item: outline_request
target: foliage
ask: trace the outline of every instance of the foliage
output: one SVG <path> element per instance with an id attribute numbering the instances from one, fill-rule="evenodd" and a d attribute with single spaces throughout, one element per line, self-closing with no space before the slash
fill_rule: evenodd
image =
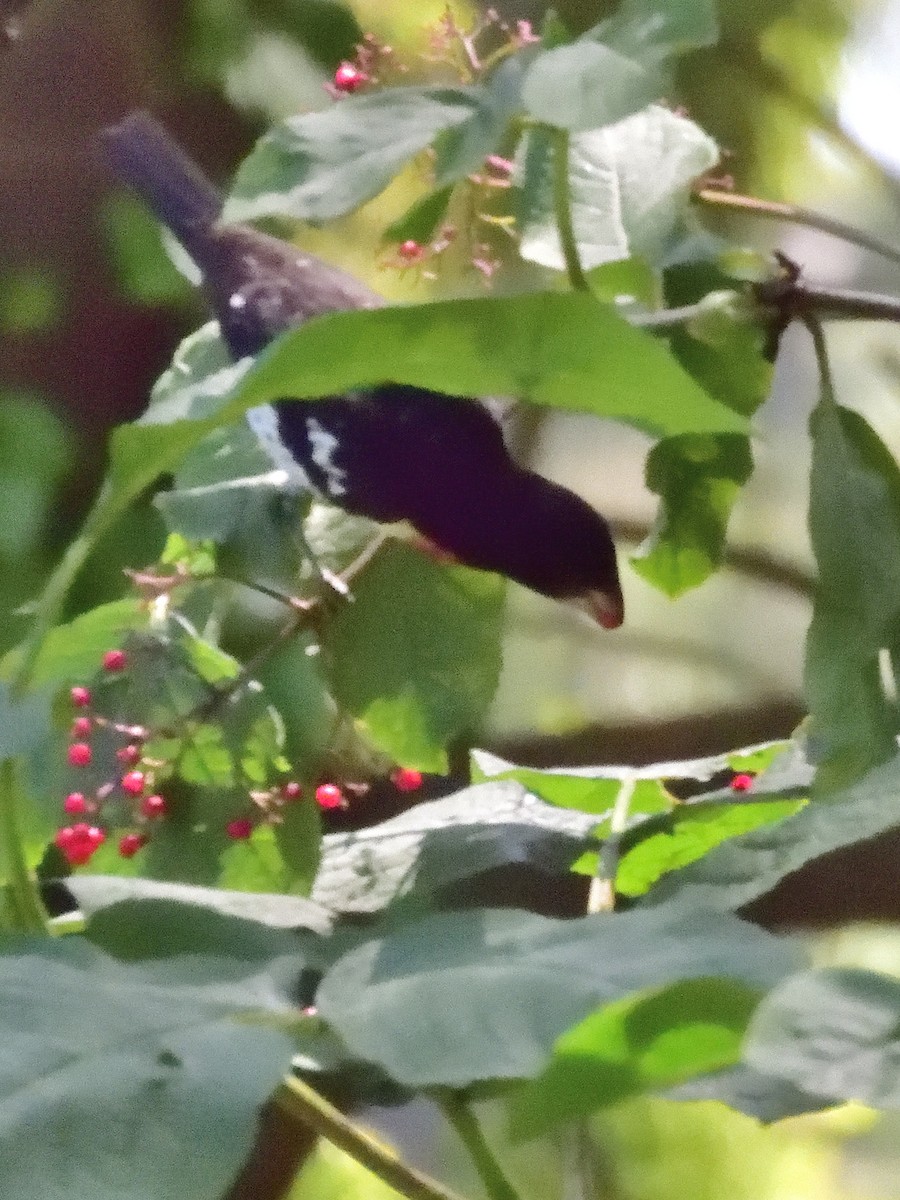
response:
<path id="1" fill-rule="evenodd" d="M 379 86 L 286 121 L 264 136 L 238 171 L 227 217 L 340 218 L 378 194 L 411 160 L 428 164 L 430 192 L 385 234 L 436 260 L 451 240 L 444 218 L 463 200 L 483 204 L 477 170 L 502 182 L 488 215 L 545 274 L 535 291 L 328 315 L 282 336 L 254 362 L 230 363 L 213 325 L 183 342 L 143 418 L 113 434 L 108 477 L 85 524 L 35 604 L 30 635 L 3 660 L 0 702 L 0 864 L 3 869 L 0 1018 L 8 1052 L 0 1079 L 0 1182 L 15 1197 L 221 1196 L 251 1147 L 256 1110 L 289 1070 L 327 1089 L 355 1080 L 350 1099 L 427 1093 L 452 1108 L 487 1093 L 501 1100 L 512 1135 L 527 1139 L 631 1097 L 703 1095 L 770 1120 L 852 1099 L 896 1107 L 897 984 L 876 972 L 802 971 L 794 947 L 733 914 L 807 860 L 894 826 L 898 771 L 896 669 L 900 632 L 900 482 L 895 461 L 864 418 L 837 404 L 816 313 L 809 313 L 823 390 L 812 420 L 811 535 L 820 575 L 807 650 L 808 726 L 793 739 L 694 762 L 539 771 L 475 752 L 469 781 L 385 823 L 322 833 L 332 805 L 358 814 L 398 768 L 442 774 L 474 744 L 502 669 L 504 581 L 443 561 L 319 501 L 262 443 L 268 403 L 286 396 L 297 402 L 391 381 L 469 397 L 508 392 L 527 402 L 624 421 L 650 437 L 646 483 L 660 498 L 658 523 L 633 565 L 647 582 L 675 598 L 722 566 L 729 512 L 752 470 L 751 418 L 766 394 L 782 314 L 728 267 L 730 248 L 702 231 L 690 202 L 693 185 L 719 161 L 713 138 L 664 104 L 677 58 L 717 41 L 713 4 L 626 0 L 614 15 L 576 39 L 556 17 L 537 35 L 488 27 L 499 40 L 482 58 L 449 16 L 440 27 L 444 52 L 468 49 L 463 77 L 450 83 Z M 66 601 L 87 558 L 130 505 L 169 475 L 154 501 L 170 535 L 157 564 L 132 571 L 128 594 L 63 621 Z M 459 908 L 457 898 L 497 869 L 539 879 L 539 900 L 574 887 L 582 909 L 571 920 L 517 908 Z M 43 515 L 37 496 L 17 490 L 15 462 L 0 462 L 0 482 L 10 495 L 0 557 L 18 553 Z M 81 927 L 44 921 L 35 880 L 64 880 L 75 866 Z M 257 606 L 257 643 L 232 647 L 223 629 L 237 604 Z M 64 811 L 97 833 L 89 862 L 66 854 Z M 289 5 L 235 5 L 234 54 L 260 9 L 283 24 Z M 169 295 L 166 271 L 143 282 L 150 295 Z M 497 263 L 479 242 L 472 261 L 489 276 Z M 60 471 L 59 446 L 33 473 Z"/>

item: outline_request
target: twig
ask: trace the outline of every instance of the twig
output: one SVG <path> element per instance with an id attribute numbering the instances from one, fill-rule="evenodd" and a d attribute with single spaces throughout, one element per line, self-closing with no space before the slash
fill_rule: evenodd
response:
<path id="1" fill-rule="evenodd" d="M 519 1200 L 518 1193 L 506 1176 L 484 1136 L 483 1130 L 461 1091 L 448 1091 L 438 1096 L 438 1102 L 448 1122 L 458 1135 L 466 1150 L 490 1200 Z"/>
<path id="2" fill-rule="evenodd" d="M 406 1164 L 391 1150 L 364 1129 L 352 1122 L 311 1087 L 295 1076 L 289 1076 L 283 1080 L 275 1095 L 275 1102 L 291 1119 L 315 1131 L 409 1200 L 461 1200 L 460 1196 L 424 1173 Z"/>
<path id="3" fill-rule="evenodd" d="M 693 193 L 696 199 L 706 204 L 740 211 L 755 217 L 783 222 L 810 228 L 866 249 L 900 265 L 900 249 L 850 225 L 838 219 L 792 204 L 765 200 L 711 187 L 704 187 Z"/>
<path id="4" fill-rule="evenodd" d="M 621 838 L 627 827 L 630 808 L 636 784 L 636 776 L 628 774 L 622 777 L 610 821 L 610 831 L 600 850 L 597 873 L 591 881 L 586 909 L 589 915 L 613 911 L 615 903 L 615 879 L 618 867 Z"/>
<path id="5" fill-rule="evenodd" d="M 563 129 L 552 129 L 548 129 L 548 135 L 551 139 L 553 159 L 553 190 L 555 218 L 565 265 L 570 284 L 573 290 L 590 292 L 590 286 L 580 261 L 572 216 L 569 171 L 569 133 Z"/>

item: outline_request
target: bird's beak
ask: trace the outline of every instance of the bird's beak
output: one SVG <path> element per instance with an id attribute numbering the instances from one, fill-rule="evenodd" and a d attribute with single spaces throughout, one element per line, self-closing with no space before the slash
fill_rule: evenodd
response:
<path id="1" fill-rule="evenodd" d="M 581 607 L 603 628 L 609 630 L 615 629 L 622 625 L 624 618 L 624 607 L 621 595 L 599 590 L 590 590 L 581 597 Z"/>

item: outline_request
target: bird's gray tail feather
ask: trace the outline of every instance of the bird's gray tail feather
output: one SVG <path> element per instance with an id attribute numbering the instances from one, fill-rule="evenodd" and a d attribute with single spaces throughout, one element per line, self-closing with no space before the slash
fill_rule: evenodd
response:
<path id="1" fill-rule="evenodd" d="M 169 228 L 190 253 L 203 239 L 207 230 L 218 219 L 223 203 L 221 194 L 160 123 L 146 112 L 137 111 L 128 115 L 118 124 L 103 130 L 100 136 L 106 157 L 118 178 L 133 188 L 145 201 L 160 221 Z"/>

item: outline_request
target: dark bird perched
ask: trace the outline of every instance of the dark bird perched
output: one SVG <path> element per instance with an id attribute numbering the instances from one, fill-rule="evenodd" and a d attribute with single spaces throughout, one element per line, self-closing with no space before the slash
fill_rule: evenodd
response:
<path id="1" fill-rule="evenodd" d="M 577 495 L 513 463 L 497 422 L 481 403 L 386 381 L 382 386 L 320 400 L 276 403 L 279 437 L 315 487 L 347 511 L 385 522 L 408 521 L 423 535 L 464 564 L 501 573 L 546 596 L 583 602 L 604 628 L 616 628 L 623 620 L 623 606 L 613 542 L 606 522 Z M 234 359 L 256 354 L 279 334 L 313 317 L 336 311 L 380 306 L 385 302 L 356 279 L 289 244 L 244 226 L 219 223 L 223 198 L 160 124 L 146 113 L 134 113 L 102 134 L 108 159 L 119 178 L 134 188 L 183 246 L 201 271 L 203 288 Z"/>

